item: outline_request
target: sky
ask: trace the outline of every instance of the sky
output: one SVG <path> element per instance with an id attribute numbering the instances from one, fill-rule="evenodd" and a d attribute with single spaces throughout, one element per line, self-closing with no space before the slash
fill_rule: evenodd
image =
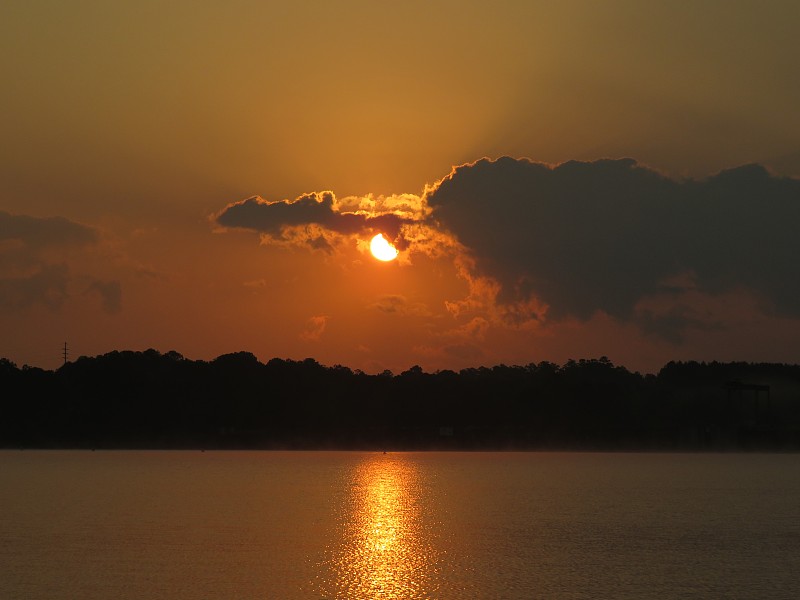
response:
<path id="1" fill-rule="evenodd" d="M 262 360 L 310 358 L 372 373 L 418 366 L 432 370 L 604 357 L 632 370 L 655 372 L 669 360 L 800 362 L 800 35 L 800 4 L 790 1 L 636 1 L 280 2 L 235 0 L 224 3 L 9 0 L 0 11 L 0 358 L 49 369 L 60 366 L 65 341 L 71 359 L 125 349 L 176 350 L 188 358 L 209 360 L 227 352 L 250 351 Z M 380 232 L 397 247 L 399 257 L 383 263 L 369 253 L 369 240 Z"/>

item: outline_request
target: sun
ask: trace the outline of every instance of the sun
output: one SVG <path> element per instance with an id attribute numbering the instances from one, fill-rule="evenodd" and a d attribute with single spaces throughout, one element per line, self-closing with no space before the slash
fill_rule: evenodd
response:
<path id="1" fill-rule="evenodd" d="M 379 233 L 373 237 L 370 243 L 370 248 L 371 252 L 376 259 L 387 262 L 393 260 L 398 257 L 398 252 L 396 248 L 384 238 L 383 234 Z"/>

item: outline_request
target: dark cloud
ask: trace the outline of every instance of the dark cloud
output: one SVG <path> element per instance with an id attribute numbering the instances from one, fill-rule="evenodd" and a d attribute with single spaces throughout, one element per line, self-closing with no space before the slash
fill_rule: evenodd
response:
<path id="1" fill-rule="evenodd" d="M 373 216 L 359 212 L 340 211 L 337 207 L 334 194 L 326 191 L 307 194 L 294 200 L 268 201 L 256 196 L 231 204 L 214 216 L 215 221 L 222 226 L 250 229 L 273 236 L 281 236 L 285 228 L 309 225 L 318 225 L 326 229 L 342 234 L 353 234 L 371 230 L 384 232 L 391 238 L 398 236 L 401 225 L 412 221 L 395 214 L 381 214 Z"/>
<path id="2" fill-rule="evenodd" d="M 636 322 L 644 333 L 654 335 L 674 344 L 681 344 L 684 340 L 684 331 L 688 328 L 703 331 L 716 331 L 725 327 L 719 320 L 698 314 L 690 307 L 680 304 L 676 304 L 663 311 L 659 312 L 648 309 L 637 311 Z"/>
<path id="3" fill-rule="evenodd" d="M 406 298 L 400 295 L 386 295 L 379 298 L 376 302 L 371 305 L 371 307 L 388 314 L 403 314 L 408 304 Z"/>
<path id="4" fill-rule="evenodd" d="M 7 310 L 19 310 L 37 304 L 42 304 L 51 309 L 55 310 L 61 307 L 68 296 L 67 285 L 69 278 L 67 265 L 46 265 L 30 276 L 0 278 L 0 307 Z"/>
<path id="5" fill-rule="evenodd" d="M 407 316 L 431 316 L 431 312 L 426 305 L 422 303 L 409 301 L 405 296 L 395 294 L 383 295 L 374 303 L 370 307 L 387 314 Z"/>
<path id="6" fill-rule="evenodd" d="M 14 215 L 0 210 L 0 272 L 19 274 L 21 271 L 33 269 L 40 265 L 43 253 L 47 250 L 86 246 L 97 242 L 98 236 L 94 229 L 60 217 L 38 218 L 25 215 Z"/>
<path id="7" fill-rule="evenodd" d="M 36 248 L 85 245 L 97 242 L 97 235 L 96 230 L 61 217 L 38 218 L 25 215 L 13 215 L 4 211 L 0 211 L 0 242 L 5 242 L 11 240 L 18 240 L 27 247 Z"/>
<path id="8" fill-rule="evenodd" d="M 116 281 L 104 281 L 96 280 L 91 283 L 87 292 L 99 295 L 102 302 L 103 308 L 108 314 L 117 314 L 121 309 L 122 291 L 120 282 Z"/>
<path id="9" fill-rule="evenodd" d="M 95 229 L 60 217 L 41 218 L 24 215 L 14 215 L 0 210 L 0 307 L 10 310 L 19 310 L 38 304 L 43 305 L 53 310 L 59 309 L 69 297 L 68 286 L 71 277 L 69 267 L 62 261 L 66 250 L 91 246 L 98 244 L 99 236 Z M 98 283 L 99 287 L 95 291 L 101 294 L 106 308 L 113 310 L 118 304 L 119 289 L 114 290 L 114 284 Z"/>
<path id="10" fill-rule="evenodd" d="M 565 163 L 555 167 L 506 157 L 493 161 L 485 159 L 458 168 L 427 192 L 426 199 L 438 223 L 470 250 L 477 274 L 494 278 L 501 286 L 497 302 L 510 304 L 535 297 L 549 305 L 548 316 L 587 319 L 599 310 L 619 319 L 635 319 L 637 302 L 648 295 L 676 292 L 665 288 L 667 280 L 690 279 L 696 289 L 713 295 L 743 288 L 761 297 L 777 313 L 800 317 L 800 180 L 772 176 L 762 166 L 751 165 L 729 170 L 703 180 L 674 180 L 628 159 Z M 643 325 L 654 332 L 694 324 L 694 318 L 674 310 L 656 321 L 651 314 Z"/>

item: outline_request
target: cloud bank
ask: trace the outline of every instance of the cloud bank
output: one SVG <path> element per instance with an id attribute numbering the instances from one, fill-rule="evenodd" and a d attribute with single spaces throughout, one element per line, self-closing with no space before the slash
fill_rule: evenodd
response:
<path id="1" fill-rule="evenodd" d="M 599 310 L 618 319 L 648 319 L 651 330 L 658 330 L 660 316 L 671 321 L 670 329 L 691 324 L 695 317 L 672 305 L 660 314 L 642 312 L 642 300 L 655 296 L 676 298 L 692 290 L 714 295 L 745 289 L 759 297 L 766 310 L 793 317 L 800 316 L 800 180 L 773 176 L 758 164 L 728 170 L 703 180 L 675 180 L 628 159 L 570 162 L 553 167 L 532 161 L 505 157 L 494 161 L 486 159 L 458 167 L 426 192 L 426 200 L 439 224 L 469 249 L 475 275 L 489 278 L 499 284 L 497 301 L 507 305 L 534 300 L 547 304 L 549 318 L 571 317 L 586 320 Z"/>
<path id="2" fill-rule="evenodd" d="M 469 296 L 445 303 L 452 315 L 467 319 L 479 316 L 517 328 L 535 328 L 545 322 L 569 319 L 585 321 L 600 313 L 622 322 L 633 322 L 643 331 L 677 343 L 684 329 L 710 330 L 724 327 L 724 320 L 736 319 L 735 311 L 721 311 L 721 306 L 736 295 L 747 295 L 763 314 L 800 318 L 800 180 L 775 176 L 757 164 L 726 170 L 702 180 L 672 178 L 628 158 L 566 163 L 554 166 L 523 159 L 483 159 L 453 168 L 450 174 L 426 188 L 424 194 L 336 199 L 332 192 L 317 192 L 289 201 L 269 202 L 257 197 L 230 204 L 214 217 L 219 225 L 259 231 L 268 243 L 301 243 L 316 249 L 331 250 L 331 235 L 358 235 L 378 231 L 386 232 L 401 249 L 455 261 L 459 275 L 469 283 Z M 376 308 L 385 312 L 400 311 L 403 305 L 396 299 L 384 299 Z"/>

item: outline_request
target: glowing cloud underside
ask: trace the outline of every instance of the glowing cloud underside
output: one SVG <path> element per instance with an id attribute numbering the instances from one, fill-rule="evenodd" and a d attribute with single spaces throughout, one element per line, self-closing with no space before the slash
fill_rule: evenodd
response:
<path id="1" fill-rule="evenodd" d="M 376 259 L 387 262 L 395 259 L 398 255 L 397 249 L 386 240 L 382 234 L 378 234 L 373 237 L 370 243 L 370 248 L 371 252 Z"/>

